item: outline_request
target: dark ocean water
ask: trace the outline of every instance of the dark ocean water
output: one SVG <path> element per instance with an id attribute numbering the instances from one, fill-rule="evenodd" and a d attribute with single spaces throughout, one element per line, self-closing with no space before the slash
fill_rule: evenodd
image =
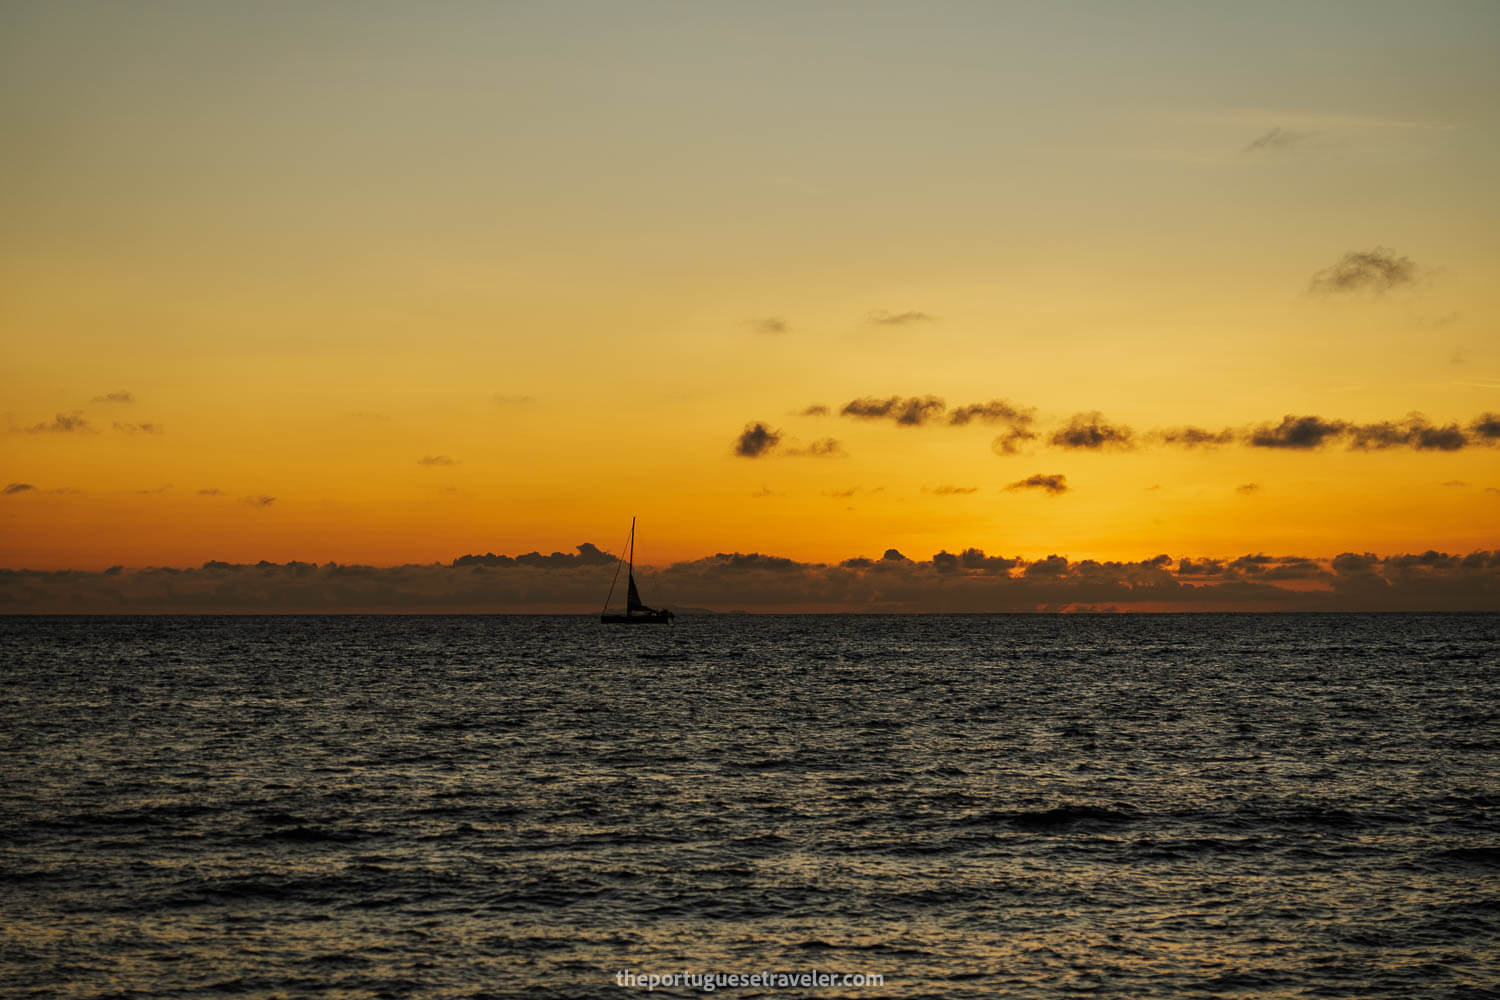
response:
<path id="1" fill-rule="evenodd" d="M 723 996 L 1500 997 L 1500 616 L 1250 616 L 705 616 L 633 631 L 574 617 L 0 618 L 0 992 L 13 997 L 644 997 L 616 973 L 882 975 L 884 986 L 720 988 Z M 704 996 L 688 985 L 654 995 Z"/>

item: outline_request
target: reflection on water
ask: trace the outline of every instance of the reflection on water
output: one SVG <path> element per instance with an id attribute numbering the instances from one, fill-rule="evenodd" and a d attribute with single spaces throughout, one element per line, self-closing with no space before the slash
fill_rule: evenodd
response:
<path id="1" fill-rule="evenodd" d="M 2 618 L 0 881 L 5 900 L 0 977 L 21 995 L 126 996 L 618 996 L 617 971 L 740 973 L 819 970 L 885 975 L 883 988 L 807 991 L 833 996 L 1482 996 L 1500 979 L 1499 616 L 877 617 L 724 616 L 683 619 L 670 629 L 612 630 L 589 618 Z M 745 988 L 723 996 L 804 995 Z"/>

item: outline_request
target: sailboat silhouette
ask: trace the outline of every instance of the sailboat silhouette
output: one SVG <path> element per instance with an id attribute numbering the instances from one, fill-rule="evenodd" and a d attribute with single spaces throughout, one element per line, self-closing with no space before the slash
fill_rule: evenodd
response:
<path id="1" fill-rule="evenodd" d="M 619 561 L 600 619 L 601 623 L 636 624 L 659 623 L 670 623 L 675 616 L 670 610 L 649 608 L 641 601 L 638 589 L 633 577 L 633 553 L 636 518 L 633 516 L 627 551 L 628 557 Z M 618 581 L 618 571 L 621 565 L 627 566 L 627 600 L 625 613 L 610 613 L 609 604 Z"/>

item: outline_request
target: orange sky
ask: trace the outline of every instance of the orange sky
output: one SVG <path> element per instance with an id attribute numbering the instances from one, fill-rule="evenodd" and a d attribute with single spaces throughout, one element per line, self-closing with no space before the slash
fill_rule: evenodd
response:
<path id="1" fill-rule="evenodd" d="M 15 5 L 0 11 L 1 114 L 11 152 L 0 165 L 7 235 L 0 247 L 1 567 L 51 569 L 237 561 L 444 562 L 464 553 L 616 548 L 636 514 L 642 562 L 661 564 L 731 550 L 830 562 L 896 548 L 916 559 L 973 546 L 1030 559 L 1422 552 L 1497 548 L 1500 458 L 1484 415 L 1500 412 L 1497 265 L 1497 7 L 1457 3 L 1123 9 L 1114 4 L 714 6 L 643 4 L 256 7 Z M 945 410 L 922 427 L 839 414 L 853 400 L 933 396 Z M 1014 454 L 991 447 L 1009 425 L 945 422 L 956 408 L 998 399 L 1029 415 Z M 1318 448 L 1255 445 L 1254 430 L 1292 414 L 1335 427 Z M 1056 436 L 1079 414 L 1130 433 L 1128 446 L 1077 447 Z M 1188 425 L 1231 434 L 1214 448 L 1164 444 L 1154 432 Z M 1421 447 L 1409 413 L 1457 427 L 1458 447 Z M 740 434 L 757 422 L 780 440 L 754 457 L 735 453 Z M 1065 475 L 1066 492 L 1010 486 L 1037 475 Z"/>

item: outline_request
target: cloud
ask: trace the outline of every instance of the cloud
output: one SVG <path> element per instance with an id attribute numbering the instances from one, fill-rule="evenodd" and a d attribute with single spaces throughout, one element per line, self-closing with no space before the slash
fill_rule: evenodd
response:
<path id="1" fill-rule="evenodd" d="M 1351 448 L 1365 450 L 1407 446 L 1420 450 L 1457 451 L 1468 445 L 1468 439 L 1456 422 L 1441 427 L 1431 425 L 1420 413 L 1412 413 L 1401 425 L 1390 421 L 1360 425 L 1351 425 L 1348 429 Z"/>
<path id="2" fill-rule="evenodd" d="M 1454 479 L 1442 482 L 1439 485 L 1443 487 L 1463 487 L 1467 485 L 1466 481 Z"/>
<path id="3" fill-rule="evenodd" d="M 1247 439 L 1249 444 L 1254 447 L 1306 450 L 1320 448 L 1327 440 L 1335 440 L 1347 432 L 1349 425 L 1342 421 L 1326 421 L 1319 417 L 1286 415 L 1278 425 L 1262 424 L 1250 432 Z"/>
<path id="4" fill-rule="evenodd" d="M 92 433 L 96 431 L 81 414 L 75 411 L 69 414 L 58 413 L 52 422 L 40 422 L 21 429 L 24 433 L 32 434 L 69 433 Z"/>
<path id="5" fill-rule="evenodd" d="M 734 444 L 734 452 L 737 456 L 749 458 L 761 457 L 773 449 L 782 439 L 782 432 L 771 429 L 759 421 L 747 425 Z"/>
<path id="6" fill-rule="evenodd" d="M 847 453 L 840 442 L 832 437 L 816 440 L 805 446 L 799 446 L 791 447 L 784 451 L 786 455 L 796 457 L 831 458 L 840 458 L 847 457 Z"/>
<path id="7" fill-rule="evenodd" d="M 1500 443 L 1500 414 L 1486 412 L 1474 420 L 1469 427 L 1470 433 L 1487 444 Z"/>
<path id="8" fill-rule="evenodd" d="M 784 334 L 790 329 L 786 320 L 780 317 L 770 316 L 747 321 L 747 325 L 755 332 L 760 334 L 775 335 Z"/>
<path id="9" fill-rule="evenodd" d="M 977 548 L 967 548 L 960 553 L 958 558 L 962 568 L 970 570 L 978 570 L 989 573 L 1004 573 L 1022 563 L 1019 558 L 992 557 L 986 556 L 984 550 Z"/>
<path id="10" fill-rule="evenodd" d="M 1065 475 L 1061 474 L 1033 474 L 1025 479 L 1009 484 L 1005 489 L 1009 491 L 1015 491 L 1027 489 L 1042 489 L 1049 495 L 1059 495 L 1066 492 L 1068 488 Z"/>
<path id="11" fill-rule="evenodd" d="M 1014 429 L 1006 433 L 995 437 L 991 442 L 991 450 L 999 455 L 1006 456 L 1019 454 L 1022 445 L 1027 441 L 1035 439 L 1037 435 L 1033 432 L 1018 429 Z"/>
<path id="12" fill-rule="evenodd" d="M 223 495 L 223 491 L 215 488 L 205 488 L 197 490 L 197 495 L 210 496 L 216 496 Z"/>
<path id="13" fill-rule="evenodd" d="M 832 498 L 846 499 L 858 495 L 871 495 L 883 493 L 886 487 L 881 486 L 867 488 L 854 486 L 842 489 L 821 491 L 821 495 Z"/>
<path id="14" fill-rule="evenodd" d="M 164 428 L 158 423 L 150 422 L 128 423 L 115 421 L 111 423 L 115 430 L 129 434 L 143 433 L 148 434 L 159 434 L 164 433 Z"/>
<path id="15" fill-rule="evenodd" d="M 1098 411 L 1074 415 L 1066 426 L 1053 434 L 1049 440 L 1052 444 L 1063 448 L 1097 450 L 1108 448 L 1126 450 L 1133 449 L 1131 428 L 1107 424 Z"/>
<path id="16" fill-rule="evenodd" d="M 1258 483 L 1251 482 L 1236 486 L 1236 493 L 1247 496 L 1258 492 L 1261 488 Z"/>
<path id="17" fill-rule="evenodd" d="M 441 454 L 437 455 L 429 455 L 419 458 L 416 462 L 419 466 L 430 467 L 450 467 L 458 464 L 457 460 L 447 455 Z"/>
<path id="18" fill-rule="evenodd" d="M 1417 267 L 1407 256 L 1397 257 L 1389 248 L 1377 247 L 1368 251 L 1352 251 L 1345 254 L 1337 264 L 1316 273 L 1311 280 L 1309 290 L 1314 293 L 1327 294 L 1366 291 L 1378 294 L 1415 281 L 1418 275 Z"/>
<path id="19" fill-rule="evenodd" d="M 964 405 L 956 408 L 950 413 L 948 422 L 952 425 L 964 425 L 975 421 L 992 424 L 1004 424 L 1014 426 L 1028 426 L 1034 421 L 1035 409 L 1016 405 L 1005 399 L 993 399 L 988 402 Z"/>
<path id="20" fill-rule="evenodd" d="M 1474 445 L 1500 445 L 1500 415 L 1485 412 L 1466 426 L 1456 421 L 1436 425 L 1416 411 L 1402 419 L 1360 423 L 1311 415 L 1286 415 L 1278 422 L 1265 422 L 1236 430 L 1228 427 L 1217 430 L 1191 424 L 1152 429 L 1138 435 L 1130 426 L 1108 422 L 1099 411 L 1078 412 L 1045 437 L 1050 446 L 1073 450 L 1135 450 L 1139 443 L 1191 449 L 1209 449 L 1237 444 L 1260 448 L 1314 450 L 1342 440 L 1352 450 L 1384 450 L 1401 447 L 1422 451 L 1456 451 Z M 863 397 L 849 401 L 839 411 L 842 416 L 868 420 L 889 420 L 902 427 L 946 425 L 956 428 L 976 423 L 1002 426 L 1005 430 L 990 442 L 995 454 L 1006 456 L 1020 454 L 1027 443 L 1043 437 L 1036 429 L 1036 410 L 1000 398 L 948 408 L 941 396 Z M 827 415 L 828 407 L 811 405 L 800 412 L 804 416 Z"/>
<path id="21" fill-rule="evenodd" d="M 992 439 L 991 447 L 994 452 L 1001 455 L 1016 455 L 1025 443 L 1035 439 L 1038 435 L 1031 429 L 1035 419 L 1035 408 L 1019 406 L 1005 399 L 993 399 L 987 402 L 964 405 L 953 410 L 949 415 L 948 424 L 955 426 L 962 426 L 974 422 L 1004 425 L 1008 430 Z"/>
<path id="22" fill-rule="evenodd" d="M 1242 151 L 1246 153 L 1269 152 L 1279 152 L 1289 150 L 1302 144 L 1317 133 L 1292 131 L 1278 127 L 1272 128 L 1249 143 Z"/>
<path id="23" fill-rule="evenodd" d="M 1194 426 L 1185 426 L 1176 428 L 1163 429 L 1153 432 L 1151 436 L 1165 444 L 1190 448 L 1201 447 L 1212 447 L 1232 443 L 1236 437 L 1235 431 L 1227 428 L 1217 432 Z"/>
<path id="24" fill-rule="evenodd" d="M 883 310 L 873 310 L 868 315 L 868 321 L 873 324 L 887 326 L 903 326 L 923 323 L 934 322 L 936 317 L 921 311 L 908 311 L 897 313 L 893 313 Z"/>
<path id="25" fill-rule="evenodd" d="M 978 487 L 963 487 L 945 484 L 936 486 L 923 492 L 929 492 L 935 495 L 944 496 L 973 494 L 978 492 Z"/>
<path id="26" fill-rule="evenodd" d="M 1421 451 L 1457 451 L 1472 445 L 1500 444 L 1500 420 L 1492 414 L 1483 414 L 1469 425 L 1467 431 L 1456 422 L 1440 425 L 1431 424 L 1423 414 L 1413 412 L 1402 421 L 1382 421 L 1362 424 L 1313 416 L 1285 415 L 1279 424 L 1262 424 L 1246 432 L 1244 439 L 1249 446 L 1298 450 L 1313 450 L 1339 440 L 1346 440 L 1350 450 L 1384 450 L 1405 447 Z"/>
<path id="27" fill-rule="evenodd" d="M 898 426 L 920 426 L 936 420 L 942 416 L 946 406 L 943 400 L 935 396 L 907 397 L 892 396 L 885 399 L 866 397 L 850 401 L 840 411 L 841 415 L 865 419 L 892 419 Z"/>
<path id="28" fill-rule="evenodd" d="M 275 503 L 276 498 L 268 495 L 253 495 L 240 498 L 240 502 L 251 506 L 262 507 L 267 507 Z"/>
<path id="29" fill-rule="evenodd" d="M 523 394 L 512 394 L 496 393 L 491 398 L 495 404 L 503 406 L 517 406 L 533 404 L 537 401 L 534 396 Z"/>
<path id="30" fill-rule="evenodd" d="M 685 606 L 719 610 L 866 612 L 1000 612 L 1116 609 L 1154 611 L 1500 611 L 1500 550 L 1454 554 L 1432 551 L 1382 556 L 1366 552 L 1343 552 L 1330 559 L 1256 554 L 1229 560 L 1158 555 L 1136 561 L 1073 560 L 1056 553 L 1037 560 L 988 556 L 979 548 L 914 560 L 891 548 L 880 559 L 854 558 L 836 564 L 808 563 L 772 554 L 725 552 L 660 568 L 636 566 L 638 582 L 653 604 L 683 611 Z M 615 557 L 586 542 L 574 553 L 462 556 L 452 562 L 386 567 L 295 562 L 244 564 L 212 561 L 191 569 L 157 567 L 99 572 L 0 570 L 0 605 L 17 612 L 243 612 L 556 612 L 595 616 L 614 571 Z"/>
<path id="31" fill-rule="evenodd" d="M 468 554 L 456 558 L 450 563 L 450 567 L 477 566 L 502 567 L 511 566 L 527 566 L 554 570 L 593 566 L 613 566 L 620 558 L 602 550 L 590 542 L 583 542 L 576 546 L 576 554 L 557 552 L 544 556 L 535 551 L 514 557 L 487 552 L 483 555 Z"/>
<path id="32" fill-rule="evenodd" d="M 826 416 L 831 412 L 827 406 L 819 404 L 812 404 L 801 411 L 799 415 L 808 417 L 819 416 Z"/>
<path id="33" fill-rule="evenodd" d="M 3 488 L 0 492 L 6 495 L 11 495 L 29 491 L 35 491 L 36 487 L 29 483 L 13 482 Z"/>
<path id="34" fill-rule="evenodd" d="M 94 397 L 90 402 L 99 403 L 128 404 L 134 402 L 134 396 L 128 391 L 121 390 Z"/>

